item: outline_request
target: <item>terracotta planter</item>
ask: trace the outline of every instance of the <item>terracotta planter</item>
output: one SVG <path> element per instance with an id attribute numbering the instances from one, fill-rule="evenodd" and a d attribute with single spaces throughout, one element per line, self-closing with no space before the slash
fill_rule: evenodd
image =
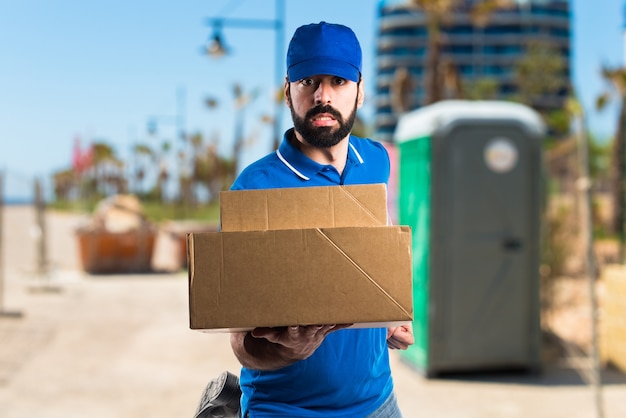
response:
<path id="1" fill-rule="evenodd" d="M 151 229 L 144 229 L 125 232 L 111 232 L 100 230 L 78 230 L 77 235 L 81 262 L 84 270 L 89 273 L 94 274 L 137 273 L 142 273 L 151 271 L 152 258 L 157 232 Z"/>

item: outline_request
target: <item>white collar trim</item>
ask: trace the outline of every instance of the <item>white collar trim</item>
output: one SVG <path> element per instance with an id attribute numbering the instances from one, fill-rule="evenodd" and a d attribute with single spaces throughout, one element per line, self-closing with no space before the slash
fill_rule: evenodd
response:
<path id="1" fill-rule="evenodd" d="M 310 180 L 310 178 L 306 176 L 299 171 L 288 162 L 282 155 L 278 149 L 277 148 L 276 153 L 278 157 L 291 171 L 299 177 L 305 180 Z"/>
<path id="2" fill-rule="evenodd" d="M 302 173 L 299 171 L 288 162 L 280 152 L 277 148 L 276 153 L 279 159 L 295 174 L 299 177 L 305 180 L 310 180 L 310 178 L 306 176 Z M 364 160 L 363 159 L 354 146 L 350 141 L 349 145 L 355 154 L 360 163 L 363 164 Z"/>
<path id="3" fill-rule="evenodd" d="M 350 141 L 349 145 L 354 152 L 358 159 L 361 164 L 363 164 L 364 160 L 363 159 L 354 146 Z"/>

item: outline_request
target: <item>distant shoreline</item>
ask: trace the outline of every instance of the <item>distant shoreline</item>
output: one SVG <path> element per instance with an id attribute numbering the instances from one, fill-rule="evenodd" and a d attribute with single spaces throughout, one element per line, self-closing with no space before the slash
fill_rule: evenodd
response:
<path id="1" fill-rule="evenodd" d="M 2 201 L 3 204 L 7 206 L 29 206 L 33 204 L 33 200 L 30 198 L 14 198 L 8 197 L 10 198 L 4 198 Z"/>

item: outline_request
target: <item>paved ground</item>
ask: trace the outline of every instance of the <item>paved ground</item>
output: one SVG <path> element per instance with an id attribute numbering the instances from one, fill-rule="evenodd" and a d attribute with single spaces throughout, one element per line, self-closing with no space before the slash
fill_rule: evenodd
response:
<path id="1" fill-rule="evenodd" d="M 67 215 L 48 215 L 50 237 L 49 254 L 57 269 L 49 277 L 40 277 L 33 273 L 36 234 L 31 233 L 34 216 L 30 209 L 10 207 L 5 210 L 3 227 L 4 293 L 0 302 L 3 313 L 21 312 L 22 318 L 0 317 L 0 418 L 83 418 L 191 417 L 206 381 L 224 370 L 237 371 L 239 367 L 230 350 L 227 334 L 194 332 L 187 328 L 187 276 L 183 272 L 161 274 L 93 276 L 82 274 L 78 265 L 76 244 L 72 232 L 78 219 Z M 424 379 L 393 353 L 392 363 L 399 401 L 406 417 L 551 417 L 584 418 L 596 416 L 593 393 L 572 370 L 550 364 L 541 376 L 515 375 L 482 375 L 430 380 Z M 626 377 L 613 371 L 605 371 L 602 395 L 605 417 L 626 417 Z M 171 248 L 161 243 L 156 250 L 165 267 Z"/>

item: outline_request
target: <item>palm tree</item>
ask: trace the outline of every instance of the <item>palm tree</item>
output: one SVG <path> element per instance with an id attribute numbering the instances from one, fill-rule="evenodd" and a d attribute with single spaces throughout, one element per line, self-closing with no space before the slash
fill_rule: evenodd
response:
<path id="1" fill-rule="evenodd" d="M 563 109 L 546 112 L 541 102 L 542 97 L 550 96 L 555 97 L 563 89 L 569 90 L 569 86 L 563 86 L 563 73 L 567 70 L 566 63 L 556 47 L 545 42 L 539 41 L 534 41 L 527 44 L 526 53 L 517 63 L 515 69 L 515 75 L 518 91 L 515 100 L 537 109 L 541 113 L 550 129 L 550 133 L 553 137 L 562 138 L 570 132 L 570 122 L 572 115 Z"/>
<path id="2" fill-rule="evenodd" d="M 74 170 L 72 168 L 58 171 L 53 174 L 54 189 L 55 195 L 57 200 L 64 201 L 70 201 L 71 197 L 71 192 L 81 186 L 76 183 L 76 178 Z"/>
<path id="3" fill-rule="evenodd" d="M 626 219 L 624 204 L 626 194 L 624 177 L 626 173 L 625 161 L 626 141 L 626 68 L 612 68 L 604 67 L 601 71 L 603 77 L 608 83 L 611 89 L 605 92 L 599 96 L 596 102 L 597 108 L 601 109 L 605 108 L 613 95 L 620 102 L 620 109 L 618 123 L 613 146 L 613 157 L 611 175 L 613 205 L 613 209 L 612 229 L 619 234 L 620 240 L 622 247 L 625 240 L 624 223 Z M 621 250 L 620 259 L 624 258 Z"/>
<path id="4" fill-rule="evenodd" d="M 134 183 L 133 188 L 136 193 L 143 193 L 144 188 L 143 185 L 146 175 L 146 169 L 154 166 L 156 159 L 154 151 L 147 145 L 143 144 L 137 144 L 133 147 L 134 165 L 134 174 L 133 172 Z"/>
<path id="5" fill-rule="evenodd" d="M 446 89 L 451 96 L 460 97 L 462 90 L 459 75 L 451 63 L 443 62 L 441 56 L 445 40 L 442 29 L 450 15 L 456 10 L 461 10 L 466 0 L 410 0 L 411 4 L 415 6 L 425 14 L 427 21 L 428 44 L 425 69 L 426 87 L 426 99 L 423 104 L 431 104 L 446 98 Z M 474 2 L 470 10 L 470 14 L 473 24 L 478 27 L 485 27 L 492 13 L 503 8 L 511 7 L 515 4 L 514 0 L 483 0 Z"/>
<path id="6" fill-rule="evenodd" d="M 526 54 L 517 62 L 516 69 L 516 83 L 518 87 L 520 101 L 531 106 L 539 104 L 536 101 L 547 94 L 556 94 L 563 87 L 562 82 L 562 74 L 566 69 L 566 64 L 556 48 L 544 42 L 538 41 L 528 43 L 526 50 Z"/>
<path id="7" fill-rule="evenodd" d="M 425 13 L 427 20 L 428 43 L 425 69 L 426 77 L 426 99 L 425 104 L 429 104 L 434 103 L 442 99 L 443 93 L 443 81 L 440 70 L 441 52 L 443 39 L 441 31 L 441 28 L 447 17 L 460 3 L 459 0 L 411 0 L 411 3 L 419 8 Z"/>
<path id="8" fill-rule="evenodd" d="M 123 173 L 124 163 L 118 159 L 113 148 L 104 141 L 97 141 L 92 146 L 92 163 L 93 171 L 92 175 L 94 190 L 101 195 L 105 196 L 116 193 L 121 193 L 126 191 L 126 182 Z"/>
<path id="9" fill-rule="evenodd" d="M 241 158 L 241 153 L 245 144 L 244 130 L 245 120 L 245 109 L 250 104 L 258 97 L 259 93 L 258 89 L 253 90 L 251 93 L 245 93 L 241 85 L 237 83 L 233 87 L 233 93 L 235 101 L 235 136 L 233 146 L 233 151 L 234 169 L 238 171 Z"/>
<path id="10" fill-rule="evenodd" d="M 169 174 L 168 155 L 171 149 L 171 143 L 167 141 L 161 142 L 161 149 L 158 158 L 159 159 L 158 166 L 157 184 L 156 185 L 154 191 L 155 196 L 158 201 L 163 202 L 164 194 L 165 184 L 169 178 Z"/>
<path id="11" fill-rule="evenodd" d="M 415 84 L 406 67 L 398 67 L 395 72 L 390 87 L 391 107 L 395 114 L 400 114 L 409 110 L 413 107 L 412 94 L 415 88 Z"/>

